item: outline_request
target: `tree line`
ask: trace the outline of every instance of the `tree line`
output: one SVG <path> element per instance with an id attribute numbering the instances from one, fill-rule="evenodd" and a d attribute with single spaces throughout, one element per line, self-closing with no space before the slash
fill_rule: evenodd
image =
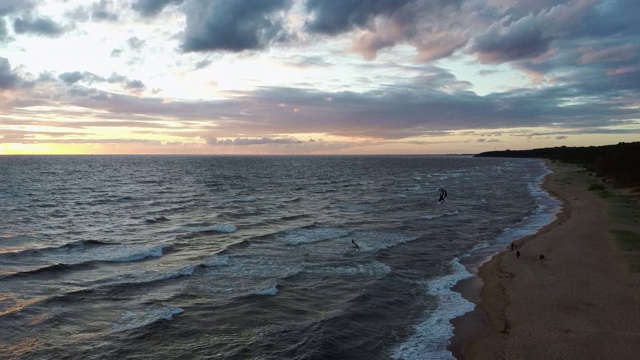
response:
<path id="1" fill-rule="evenodd" d="M 493 151 L 485 152 L 475 155 L 477 157 L 500 157 L 523 158 L 541 158 L 569 163 L 578 164 L 585 167 L 589 171 L 594 172 L 597 176 L 611 179 L 617 186 L 640 186 L 640 142 L 624 143 L 622 142 L 614 145 L 579 147 L 570 147 L 564 146 L 548 148 L 542 148 L 526 150 L 515 150 Z"/>

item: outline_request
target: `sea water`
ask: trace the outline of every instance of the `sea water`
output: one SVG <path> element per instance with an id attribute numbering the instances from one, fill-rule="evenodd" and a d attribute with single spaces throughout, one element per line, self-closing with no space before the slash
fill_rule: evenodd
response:
<path id="1" fill-rule="evenodd" d="M 530 234 L 551 221 L 558 205 L 539 186 L 547 170 L 541 160 L 477 158 L 462 156 L 5 156 L 0 157 L 0 358 L 17 359 L 162 359 L 181 358 L 237 359 L 451 359 L 446 347 L 452 334 L 450 320 L 474 308 L 450 287 L 471 275 L 459 260 L 478 252 L 495 253 L 515 239 Z M 438 188 L 447 188 L 448 199 L 438 206 Z"/>

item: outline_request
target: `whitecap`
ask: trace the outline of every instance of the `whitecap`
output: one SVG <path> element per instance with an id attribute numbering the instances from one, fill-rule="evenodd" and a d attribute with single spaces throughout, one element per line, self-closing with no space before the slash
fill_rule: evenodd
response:
<path id="1" fill-rule="evenodd" d="M 439 218 L 444 216 L 444 214 L 429 214 L 431 215 L 426 215 L 421 217 L 421 219 L 431 220 L 434 219 Z"/>
<path id="2" fill-rule="evenodd" d="M 162 244 L 151 247 L 142 249 L 138 251 L 131 253 L 131 247 L 125 246 L 116 248 L 117 250 L 110 255 L 116 255 L 112 258 L 109 256 L 104 259 L 105 260 L 115 262 L 128 262 L 140 260 L 150 257 L 159 257 L 163 256 L 163 249 L 169 246 L 166 244 Z"/>
<path id="3" fill-rule="evenodd" d="M 432 359 L 455 359 L 447 349 L 449 341 L 453 334 L 453 326 L 450 321 L 474 309 L 475 305 L 463 298 L 461 294 L 450 289 L 460 281 L 472 276 L 456 257 L 452 262 L 453 273 L 431 280 L 427 282 L 427 293 L 437 298 L 437 309 L 418 324 L 414 326 L 415 333 L 404 342 L 395 347 L 391 354 L 393 358 L 407 360 Z"/>
<path id="4" fill-rule="evenodd" d="M 170 306 L 162 304 L 153 304 L 140 309 L 126 310 L 117 323 L 113 325 L 112 332 L 120 332 L 134 329 L 146 326 L 160 320 L 172 320 L 174 316 L 185 312 L 182 308 Z"/>
<path id="5" fill-rule="evenodd" d="M 258 291 L 254 294 L 259 295 L 269 295 L 273 296 L 277 294 L 278 293 L 277 284 L 274 282 L 267 288 L 263 290 L 259 291 Z"/>

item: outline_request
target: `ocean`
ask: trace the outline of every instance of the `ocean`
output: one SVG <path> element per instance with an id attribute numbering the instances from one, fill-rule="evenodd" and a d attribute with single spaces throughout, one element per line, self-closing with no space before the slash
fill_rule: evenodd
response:
<path id="1" fill-rule="evenodd" d="M 473 273 L 461 260 L 478 253 L 495 254 L 516 239 L 532 233 L 553 220 L 560 204 L 539 188 L 547 169 L 541 160 L 482 158 L 466 156 L 0 156 L 0 359 L 452 359 L 446 348 L 453 331 L 449 321 L 475 307 L 450 288 Z M 438 188 L 446 188 L 449 197 L 438 205 Z"/>

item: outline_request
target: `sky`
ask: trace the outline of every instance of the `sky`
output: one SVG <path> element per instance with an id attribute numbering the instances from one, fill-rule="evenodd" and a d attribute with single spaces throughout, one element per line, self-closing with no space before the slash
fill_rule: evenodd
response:
<path id="1" fill-rule="evenodd" d="M 640 140 L 640 0 L 0 0 L 0 154 L 472 154 L 485 151 L 563 146 L 588 146 Z"/>

